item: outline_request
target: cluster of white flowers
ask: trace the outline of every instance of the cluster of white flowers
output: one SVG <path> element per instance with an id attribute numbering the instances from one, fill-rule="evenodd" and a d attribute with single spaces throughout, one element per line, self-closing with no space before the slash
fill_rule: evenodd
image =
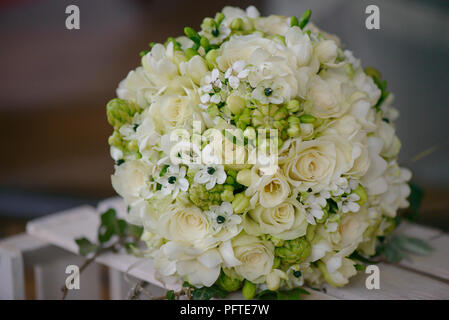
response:
<path id="1" fill-rule="evenodd" d="M 144 236 L 161 280 L 187 281 L 197 287 L 231 283 L 233 290 L 247 280 L 261 289 L 293 288 L 304 284 L 319 285 L 325 281 L 334 286 L 344 286 L 356 272 L 355 262 L 348 257 L 354 252 L 367 256 L 374 255 L 377 238 L 393 230 L 397 210 L 408 206 L 410 172 L 398 166 L 397 157 L 400 147 L 393 124 L 398 112 L 390 106 L 392 100 L 378 72 L 372 68 L 363 68 L 351 52 L 342 50 L 338 38 L 322 31 L 308 21 L 310 15 L 308 11 L 301 18 L 278 16 L 260 17 L 254 6 L 244 10 L 227 6 L 214 18 L 205 18 L 199 32 L 185 27 L 185 37 L 169 38 L 165 44 L 153 44 L 150 51 L 142 53 L 142 63 L 121 82 L 117 91 L 118 97 L 107 104 L 107 117 L 115 130 L 109 139 L 112 157 L 116 162 L 112 183 L 129 208 L 128 221 L 144 226 Z M 255 148 L 264 149 L 273 146 L 276 151 L 276 161 L 269 172 L 260 164 L 249 161 Z M 275 129 L 278 135 L 267 143 L 256 141 L 255 136 L 259 129 Z M 211 139 L 211 128 L 222 135 L 222 139 Z M 184 136 L 183 144 L 173 140 L 175 135 Z M 238 130 L 241 134 L 227 134 L 228 130 Z M 204 158 L 200 163 L 190 160 Z"/>

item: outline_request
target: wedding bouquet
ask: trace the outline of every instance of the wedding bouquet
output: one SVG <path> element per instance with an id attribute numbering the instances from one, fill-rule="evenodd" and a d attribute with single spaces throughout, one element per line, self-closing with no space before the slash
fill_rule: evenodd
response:
<path id="1" fill-rule="evenodd" d="M 326 282 L 337 287 L 344 286 L 358 271 L 353 255 L 373 256 L 379 237 L 387 235 L 394 229 L 397 210 L 408 206 L 410 170 L 398 167 L 397 156 L 401 146 L 393 124 L 399 113 L 391 106 L 392 99 L 379 72 L 372 68 L 363 68 L 350 51 L 342 49 L 339 39 L 309 23 L 310 11 L 306 11 L 300 18 L 273 15 L 263 18 L 253 6 L 245 10 L 227 6 L 213 18 L 204 18 L 199 32 L 187 27 L 184 36 L 169 39 L 163 44 L 151 43 L 149 52 L 141 52 L 141 65 L 130 72 L 117 89 L 117 97 L 107 104 L 107 117 L 114 130 L 109 140 L 111 155 L 116 162 L 112 185 L 128 206 L 128 222 L 144 227 L 142 239 L 148 245 L 147 254 L 153 258 L 158 277 L 165 282 L 186 282 L 195 287 L 218 286 L 230 292 L 246 286 L 246 296 L 254 296 L 249 291 L 297 288 L 306 284 L 316 286 Z"/>

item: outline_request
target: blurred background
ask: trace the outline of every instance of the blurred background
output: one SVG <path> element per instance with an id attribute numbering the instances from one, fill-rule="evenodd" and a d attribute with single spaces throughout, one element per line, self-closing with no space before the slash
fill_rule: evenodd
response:
<path id="1" fill-rule="evenodd" d="M 28 219 L 85 203 L 94 204 L 100 199 L 115 195 L 110 183 L 113 166 L 106 140 L 112 131 L 106 120 L 105 107 L 107 101 L 115 96 L 115 90 L 120 80 L 139 64 L 139 52 L 146 49 L 149 41 L 164 42 L 168 36 L 181 35 L 184 26 L 191 26 L 198 29 L 203 17 L 212 16 L 226 4 L 245 8 L 252 3 L 264 14 L 299 15 L 308 8 L 312 9 L 312 21 L 325 30 L 338 35 L 344 45 L 361 58 L 365 66 L 376 66 L 388 82 L 388 89 L 394 93 L 401 116 L 397 122 L 397 130 L 403 144 L 400 159 L 401 165 L 411 168 L 414 174 L 413 181 L 425 191 L 420 221 L 449 231 L 449 111 L 447 98 L 449 74 L 449 4 L 447 0 L 372 1 L 324 0 L 305 1 L 273 0 L 243 1 L 219 0 L 209 1 L 168 0 L 0 0 L 0 140 L 1 146 L 0 169 L 0 238 L 23 230 Z M 365 25 L 365 9 L 371 3 L 380 8 L 380 30 L 366 30 Z M 67 30 L 65 7 L 74 3 L 80 7 L 80 30 Z M 429 150 L 428 155 L 418 160 L 415 156 Z"/>

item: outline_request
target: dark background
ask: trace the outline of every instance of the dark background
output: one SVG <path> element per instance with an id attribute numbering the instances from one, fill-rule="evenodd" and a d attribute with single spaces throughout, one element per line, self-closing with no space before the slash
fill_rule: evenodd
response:
<path id="1" fill-rule="evenodd" d="M 115 90 L 120 80 L 140 63 L 139 52 L 146 49 L 149 41 L 163 42 L 169 36 L 181 35 L 184 26 L 191 26 L 197 29 L 204 17 L 213 15 L 225 5 L 234 5 L 245 8 L 250 4 L 256 5 L 263 15 L 274 14 L 299 15 L 308 8 L 312 9 L 312 21 L 325 30 L 340 36 L 344 45 L 362 59 L 363 64 L 377 67 L 388 81 L 388 87 L 396 96 L 396 107 L 402 112 L 396 126 L 403 145 L 399 163 L 412 169 L 415 182 L 426 191 L 421 214 L 421 222 L 449 230 L 449 113 L 448 104 L 449 52 L 449 1 L 410 1 L 306 0 L 302 1 L 274 0 L 245 1 L 139 0 L 8 0 L 0 0 L 0 226 L 0 237 L 23 230 L 24 224 L 27 219 L 84 203 L 94 204 L 100 199 L 115 195 L 110 183 L 113 166 L 106 139 L 112 131 L 105 118 L 105 103 L 115 96 Z M 66 30 L 65 25 L 65 7 L 74 3 L 80 7 L 80 30 Z M 365 25 L 365 7 L 374 3 L 380 7 L 380 30 L 366 30 Z M 420 160 L 412 161 L 415 156 L 433 147 L 434 151 Z"/>

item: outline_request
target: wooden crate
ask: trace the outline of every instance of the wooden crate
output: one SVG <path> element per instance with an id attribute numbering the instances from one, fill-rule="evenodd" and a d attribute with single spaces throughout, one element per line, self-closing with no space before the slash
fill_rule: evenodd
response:
<path id="1" fill-rule="evenodd" d="M 66 264 L 79 263 L 81 258 L 76 256 L 78 248 L 73 239 L 84 236 L 95 242 L 99 223 L 99 211 L 113 206 L 121 216 L 126 215 L 124 205 L 117 197 L 100 202 L 99 210 L 89 206 L 83 206 L 37 219 L 28 223 L 26 234 L 0 241 L 0 298 L 10 298 L 23 299 L 23 267 L 27 262 L 35 265 L 38 287 L 38 298 L 56 298 L 60 296 L 60 288 L 66 276 L 64 272 Z M 449 242 L 449 236 L 438 230 L 404 222 L 395 232 L 420 238 L 427 241 L 435 249 L 430 256 L 411 256 L 411 261 L 403 261 L 396 265 L 384 263 L 377 264 L 380 270 L 380 289 L 367 289 L 365 283 L 368 275 L 362 271 L 350 281 L 346 287 L 337 289 L 326 285 L 323 291 L 309 290 L 311 294 L 305 299 L 449 299 L 449 253 L 447 249 Z M 155 294 L 163 294 L 166 289 L 178 290 L 178 286 L 164 286 L 156 279 L 152 261 L 123 253 L 107 253 L 96 258 L 96 263 L 109 267 L 110 295 L 112 299 L 126 298 L 129 290 L 137 281 L 144 280 L 151 284 L 151 291 Z M 81 274 L 81 288 L 77 294 L 70 292 L 68 298 L 101 298 L 99 286 L 99 270 L 92 266 L 89 272 Z M 241 293 L 233 293 L 229 299 L 242 299 Z"/>

